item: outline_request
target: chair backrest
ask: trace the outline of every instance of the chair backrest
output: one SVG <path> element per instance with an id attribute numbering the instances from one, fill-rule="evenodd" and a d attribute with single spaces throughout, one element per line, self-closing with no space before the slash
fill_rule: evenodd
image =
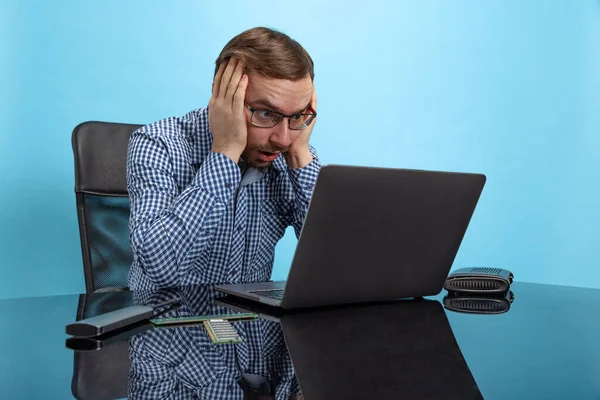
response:
<path id="1" fill-rule="evenodd" d="M 126 185 L 126 165 L 127 149 L 130 135 L 142 125 L 99 122 L 86 122 L 77 126 L 73 131 L 72 138 L 75 166 L 75 189 L 86 289 L 88 293 L 103 289 L 127 287 L 127 274 L 133 258 L 129 242 L 128 220 L 130 207 Z"/>

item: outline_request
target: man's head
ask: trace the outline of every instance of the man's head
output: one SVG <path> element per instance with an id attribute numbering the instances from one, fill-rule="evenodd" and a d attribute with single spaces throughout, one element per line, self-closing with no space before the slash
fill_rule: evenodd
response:
<path id="1" fill-rule="evenodd" d="M 246 94 L 246 111 L 248 126 L 248 142 L 242 157 L 251 165 L 261 167 L 268 166 L 277 155 L 287 150 L 302 131 L 289 128 L 299 126 L 298 121 L 302 117 L 295 114 L 311 113 L 309 106 L 313 90 L 314 67 L 312 59 L 301 45 L 283 33 L 266 28 L 258 27 L 246 31 L 231 39 L 224 48 L 216 61 L 215 76 L 221 63 L 226 62 L 233 57 L 242 61 L 249 79 Z M 268 111 L 272 111 L 287 115 L 296 115 L 292 118 L 284 118 L 274 127 L 264 127 L 272 124 L 265 122 L 274 115 Z"/>

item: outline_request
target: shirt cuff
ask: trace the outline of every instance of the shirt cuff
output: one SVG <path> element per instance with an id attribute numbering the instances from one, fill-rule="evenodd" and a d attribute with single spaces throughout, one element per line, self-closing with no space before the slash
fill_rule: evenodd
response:
<path id="1" fill-rule="evenodd" d="M 302 168 L 292 169 L 288 169 L 288 174 L 295 189 L 305 191 L 312 191 L 316 182 L 319 172 L 321 168 L 321 164 L 318 158 L 314 157 L 312 162 Z"/>
<path id="2" fill-rule="evenodd" d="M 216 152 L 211 152 L 205 159 L 195 177 L 192 184 L 194 186 L 204 190 L 216 198 L 223 203 L 229 202 L 232 198 L 241 180 L 241 172 L 239 166 L 224 154 Z"/>

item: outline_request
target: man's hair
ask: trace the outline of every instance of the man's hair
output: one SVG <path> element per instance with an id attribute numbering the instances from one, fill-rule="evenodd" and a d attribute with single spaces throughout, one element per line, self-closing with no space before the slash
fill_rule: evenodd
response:
<path id="1" fill-rule="evenodd" d="M 221 63 L 226 62 L 232 57 L 238 58 L 245 63 L 245 72 L 255 72 L 266 77 L 290 80 L 299 80 L 309 75 L 312 81 L 314 77 L 314 67 L 312 59 L 306 50 L 297 42 L 284 33 L 264 27 L 257 27 L 245 31 L 231 39 L 224 47 L 216 61 L 215 76 Z"/>

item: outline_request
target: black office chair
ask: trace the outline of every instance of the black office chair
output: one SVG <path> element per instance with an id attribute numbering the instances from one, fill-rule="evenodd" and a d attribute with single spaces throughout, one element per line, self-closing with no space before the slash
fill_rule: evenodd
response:
<path id="1" fill-rule="evenodd" d="M 126 159 L 129 136 L 142 125 L 99 122 L 86 122 L 77 126 L 73 131 L 72 138 L 75 166 L 75 190 L 86 288 L 86 292 L 121 290 L 127 287 L 127 276 L 133 257 L 129 242 L 128 218 L 130 209 L 126 183 Z"/>

